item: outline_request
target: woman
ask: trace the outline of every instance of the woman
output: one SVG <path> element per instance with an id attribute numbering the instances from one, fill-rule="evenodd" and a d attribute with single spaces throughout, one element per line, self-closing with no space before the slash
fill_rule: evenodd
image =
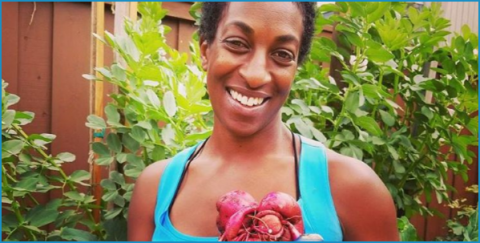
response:
<path id="1" fill-rule="evenodd" d="M 274 191 L 284 192 L 300 200 L 306 233 L 320 234 L 325 240 L 370 240 L 398 240 L 394 204 L 387 189 L 373 171 L 364 163 L 326 149 L 321 144 L 292 133 L 282 123 L 280 109 L 287 98 L 298 66 L 308 52 L 313 33 L 314 19 L 314 3 L 270 2 L 227 3 L 204 3 L 200 35 L 202 65 L 207 74 L 207 87 L 214 111 L 214 125 L 211 137 L 203 143 L 182 152 L 170 160 L 158 162 L 148 167 L 137 180 L 129 211 L 129 240 L 177 240 L 190 241 L 217 240 L 219 235 L 215 222 L 217 214 L 215 204 L 219 197 L 232 190 L 242 190 L 248 192 L 258 201 L 268 193 Z"/>

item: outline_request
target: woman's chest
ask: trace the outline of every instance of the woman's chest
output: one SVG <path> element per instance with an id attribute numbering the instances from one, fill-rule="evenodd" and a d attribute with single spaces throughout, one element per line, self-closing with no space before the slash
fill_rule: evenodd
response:
<path id="1" fill-rule="evenodd" d="M 282 191 L 296 198 L 296 183 L 294 167 L 288 168 L 280 168 L 272 169 L 264 168 L 256 170 L 243 171 L 239 169 L 235 170 L 213 171 L 206 170 L 200 171 L 192 168 L 187 175 L 182 183 L 175 200 L 170 213 L 170 218 L 174 227 L 179 231 L 185 234 L 195 236 L 217 236 L 219 235 L 216 225 L 216 220 L 218 213 L 216 207 L 217 200 L 227 192 L 235 190 L 240 190 L 248 192 L 259 202 L 267 193 L 274 191 Z"/>

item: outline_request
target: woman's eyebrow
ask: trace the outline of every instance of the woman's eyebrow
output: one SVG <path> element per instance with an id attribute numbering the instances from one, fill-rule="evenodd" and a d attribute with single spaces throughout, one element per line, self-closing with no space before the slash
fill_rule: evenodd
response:
<path id="1" fill-rule="evenodd" d="M 241 29 L 245 34 L 250 35 L 254 33 L 254 31 L 250 26 L 243 22 L 239 21 L 234 21 L 226 25 L 227 27 L 233 25 Z"/>
<path id="2" fill-rule="evenodd" d="M 276 36 L 275 41 L 281 43 L 291 42 L 295 42 L 296 44 L 300 43 L 299 39 L 293 35 L 282 35 L 277 37 Z"/>

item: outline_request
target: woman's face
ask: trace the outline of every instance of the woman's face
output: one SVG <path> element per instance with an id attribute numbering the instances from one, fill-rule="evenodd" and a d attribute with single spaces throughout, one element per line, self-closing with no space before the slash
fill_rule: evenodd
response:
<path id="1" fill-rule="evenodd" d="M 249 136 L 276 122 L 280 122 L 280 110 L 288 95 L 295 76 L 301 37 L 303 30 L 302 15 L 298 7 L 293 2 L 282 2 L 278 3 L 268 2 L 232 2 L 227 6 L 219 23 L 215 38 L 211 43 L 202 42 L 201 47 L 203 69 L 207 70 L 207 87 L 215 115 L 215 126 L 222 126 L 238 136 Z"/>

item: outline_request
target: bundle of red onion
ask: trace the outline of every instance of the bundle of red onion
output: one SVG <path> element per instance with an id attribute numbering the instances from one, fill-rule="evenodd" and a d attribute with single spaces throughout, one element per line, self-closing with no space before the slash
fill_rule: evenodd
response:
<path id="1" fill-rule="evenodd" d="M 304 232 L 303 219 L 302 221 L 301 210 L 296 200 L 287 194 L 280 192 L 272 192 L 268 194 L 258 204 L 250 194 L 237 190 L 228 193 L 223 196 L 217 201 L 216 206 L 219 213 L 217 220 L 217 226 L 221 234 L 219 241 L 293 241 L 298 239 Z"/>

